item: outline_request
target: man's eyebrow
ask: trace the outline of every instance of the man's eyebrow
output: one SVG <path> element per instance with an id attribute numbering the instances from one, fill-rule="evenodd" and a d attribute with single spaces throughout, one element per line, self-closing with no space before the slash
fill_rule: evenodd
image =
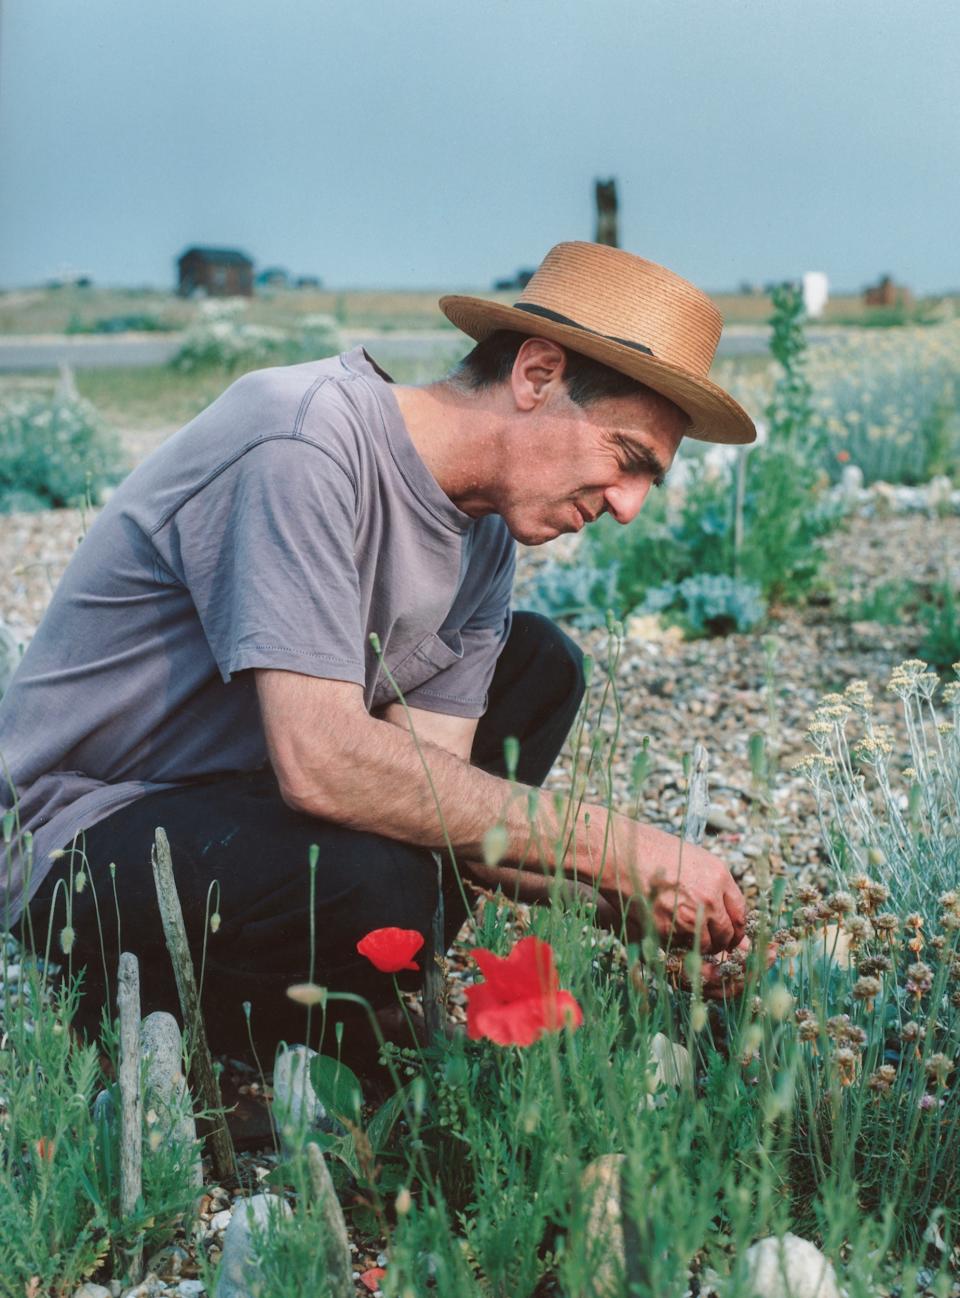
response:
<path id="1" fill-rule="evenodd" d="M 660 485 L 665 478 L 671 466 L 663 463 L 659 456 L 649 447 L 628 437 L 621 435 L 620 441 L 634 462 L 634 466 L 637 470 L 649 472 L 653 475 L 655 484 Z"/>

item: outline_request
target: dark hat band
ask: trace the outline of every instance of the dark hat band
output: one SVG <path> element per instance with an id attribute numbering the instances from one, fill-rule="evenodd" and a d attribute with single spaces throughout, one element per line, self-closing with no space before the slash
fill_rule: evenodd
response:
<path id="1" fill-rule="evenodd" d="M 536 304 L 518 302 L 513 304 L 514 308 L 543 318 L 553 322 L 576 328 L 607 340 L 616 342 L 648 355 L 654 356 L 652 349 L 644 344 L 610 335 L 605 335 L 572 319 L 550 309 Z"/>

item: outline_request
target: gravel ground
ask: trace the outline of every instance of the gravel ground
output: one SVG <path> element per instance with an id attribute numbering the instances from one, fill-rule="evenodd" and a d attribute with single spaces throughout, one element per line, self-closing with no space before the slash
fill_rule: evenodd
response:
<path id="1" fill-rule="evenodd" d="M 801 611 L 776 610 L 764 634 L 686 643 L 647 620 L 629 619 L 622 645 L 612 645 L 606 632 L 574 633 L 596 662 L 584 752 L 597 732 L 612 733 L 614 708 L 598 717 L 596 705 L 612 651 L 618 656 L 614 673 L 620 710 L 618 751 L 609 768 L 613 805 L 624 811 L 635 808 L 629 780 L 633 756 L 648 736 L 652 763 L 638 803 L 640 815 L 669 829 L 679 830 L 685 798 L 682 760 L 699 740 L 709 749 L 711 797 L 710 846 L 726 860 L 748 894 L 754 889 L 757 858 L 767 854 L 774 869 L 821 875 L 823 865 L 812 801 L 802 781 L 790 773 L 791 764 L 804 750 L 805 726 L 821 695 L 864 677 L 874 685 L 883 719 L 900 731 L 895 706 L 881 690 L 893 665 L 916 652 L 921 631 L 909 625 L 890 627 L 838 618 L 836 601 Z M 915 516 L 855 521 L 828 541 L 828 576 L 847 600 L 890 578 L 928 582 L 939 580 L 960 555 L 960 519 Z M 23 645 L 33 634 L 58 578 L 91 520 L 75 510 L 0 517 L 0 562 L 7 574 L 0 603 L 0 619 Z M 154 1262 L 161 1277 L 149 1292 L 175 1294 L 181 1281 L 197 1274 L 191 1246 L 184 1240 Z M 753 732 L 762 732 L 775 759 L 770 802 L 765 809 L 752 784 L 747 742 Z M 220 1189 L 207 1184 L 203 1220 L 205 1246 L 216 1257 L 226 1209 L 239 1188 Z M 542 560 L 559 549 L 523 551 L 518 566 L 517 606 Z M 377 1264 L 377 1242 L 354 1241 L 358 1294 L 370 1294 L 358 1275 Z M 242 1156 L 245 1184 L 257 1185 L 274 1160 L 268 1153 Z M 551 774 L 547 787 L 568 789 L 573 757 L 566 751 Z M 463 999 L 457 988 L 460 961 L 454 961 L 454 1002 Z M 240 1075 L 230 1078 L 235 1088 L 250 1081 Z M 594 796 L 604 797 L 601 785 L 590 782 Z"/>

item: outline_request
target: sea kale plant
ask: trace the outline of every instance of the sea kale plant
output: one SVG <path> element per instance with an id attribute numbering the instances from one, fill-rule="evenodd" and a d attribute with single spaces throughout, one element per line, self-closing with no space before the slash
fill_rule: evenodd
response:
<path id="1" fill-rule="evenodd" d="M 107 427 L 92 404 L 77 397 L 59 394 L 53 397 L 45 396 L 18 397 L 0 404 L 0 512 L 25 511 L 98 503 L 105 489 L 119 482 L 128 469 L 118 435 Z"/>

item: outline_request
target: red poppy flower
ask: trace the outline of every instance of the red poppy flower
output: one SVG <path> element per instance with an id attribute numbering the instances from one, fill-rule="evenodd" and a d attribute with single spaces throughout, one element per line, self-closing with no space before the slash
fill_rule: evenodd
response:
<path id="1" fill-rule="evenodd" d="M 851 457 L 849 452 L 845 450 L 839 450 L 836 455 L 837 460 L 841 463 L 845 463 L 849 462 Z"/>
<path id="2" fill-rule="evenodd" d="M 386 973 L 394 973 L 404 970 L 418 970 L 420 967 L 412 958 L 424 944 L 424 938 L 419 932 L 395 927 L 386 927 L 371 931 L 357 943 L 357 952 L 366 957 L 380 971 Z"/>
<path id="3" fill-rule="evenodd" d="M 379 1287 L 380 1282 L 386 1273 L 385 1268 L 378 1267 L 374 1267 L 363 1272 L 359 1277 L 364 1286 L 372 1292 L 376 1291 Z"/>
<path id="4" fill-rule="evenodd" d="M 477 949 L 473 955 L 486 981 L 467 988 L 467 1033 L 472 1040 L 484 1037 L 502 1045 L 530 1045 L 546 1031 L 558 1031 L 569 1021 L 576 1028 L 583 1022 L 582 1010 L 570 992 L 560 990 L 551 946 L 533 936 L 519 941 L 507 957 L 502 958 L 485 949 Z"/>

